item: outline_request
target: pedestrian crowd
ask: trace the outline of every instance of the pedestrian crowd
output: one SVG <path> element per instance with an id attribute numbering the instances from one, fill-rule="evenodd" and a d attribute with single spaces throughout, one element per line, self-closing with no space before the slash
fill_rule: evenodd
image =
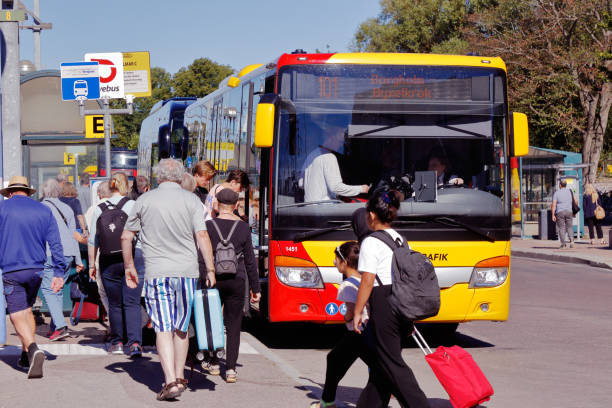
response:
<path id="1" fill-rule="evenodd" d="M 70 335 L 62 310 L 62 289 L 74 264 L 78 273 L 87 265 L 89 279 L 96 282 L 99 296 L 109 320 L 110 354 L 128 354 L 132 359 L 142 356 L 142 331 L 141 298 L 156 336 L 156 345 L 164 378 L 157 400 L 177 399 L 189 386 L 184 374 L 189 348 L 188 331 L 196 289 L 217 287 L 221 299 L 227 341 L 224 372 L 227 383 L 236 383 L 241 324 L 246 293 L 253 305 L 260 301 L 261 291 L 250 227 L 240 209 L 240 196 L 249 186 L 249 178 L 243 170 L 231 170 L 224 181 L 206 190 L 217 171 L 206 160 L 197 164 L 192 175 L 187 173 L 179 161 L 163 158 L 155 169 L 158 186 L 152 190 L 148 179 L 138 176 L 131 187 L 124 173 L 114 173 L 110 180 L 98 183 L 93 200 L 84 181 L 78 189 L 63 177 L 45 181 L 42 187 L 42 202 L 30 198 L 34 191 L 25 177 L 13 177 L 1 194 L 8 198 L 0 203 L 0 265 L 10 319 L 21 341 L 23 350 L 18 363 L 27 370 L 29 379 L 42 377 L 45 356 L 34 341 L 35 325 L 32 308 L 40 287 L 51 314 L 49 340 L 55 341 Z M 388 300 L 391 290 L 393 250 L 375 234 L 384 234 L 399 245 L 408 244 L 391 226 L 400 206 L 400 194 L 395 191 L 376 190 L 365 205 L 353 214 L 352 225 L 358 240 L 343 243 L 334 250 L 334 264 L 344 278 L 336 297 L 348 307 L 344 316 L 347 334 L 327 356 L 327 368 L 322 397 L 312 407 L 334 407 L 337 386 L 355 360 L 360 357 L 369 367 L 369 379 L 359 398 L 358 407 L 386 407 L 392 394 L 402 406 L 427 407 L 428 402 L 413 373 L 401 357 L 401 339 L 411 332 L 413 325 L 393 312 Z M 213 352 L 202 366 L 211 375 L 221 375 L 220 357 Z M 237 266 L 226 274 L 227 250 L 231 246 Z M 86 260 L 81 259 L 79 245 L 86 245 Z"/>
<path id="2" fill-rule="evenodd" d="M 7 199 L 0 202 L 0 263 L 8 314 L 22 345 L 22 353 L 16 365 L 28 371 L 28 378 L 42 378 L 45 356 L 35 342 L 36 325 L 32 309 L 40 289 L 51 316 L 47 336 L 51 342 L 71 336 L 63 312 L 63 286 L 69 280 L 72 267 L 95 283 L 100 301 L 109 322 L 107 337 L 110 354 L 128 354 L 132 359 L 142 356 L 142 304 L 156 333 L 156 344 L 166 381 L 157 397 L 161 400 L 177 398 L 188 386 L 183 374 L 189 346 L 187 333 L 191 318 L 194 293 L 198 287 L 215 287 L 219 290 L 227 332 L 226 381 L 235 383 L 245 289 L 249 288 L 251 302 L 259 302 L 261 292 L 249 226 L 239 211 L 239 194 L 249 187 L 248 175 L 242 170 L 232 170 L 225 181 L 215 185 L 209 197 L 207 187 L 216 174 L 215 168 L 207 161 L 198 162 L 192 174 L 187 173 L 179 161 L 164 158 L 156 168 L 158 187 L 153 190 L 147 177 L 137 175 L 131 186 L 127 176 L 120 172 L 114 173 L 110 179 L 96 184 L 93 198 L 88 174 L 81 175 L 78 189 L 64 173 L 43 182 L 40 202 L 31 197 L 36 192 L 25 177 L 12 177 L 7 188 L 0 191 Z M 231 240 L 240 261 L 235 275 L 216 276 L 214 259 L 217 243 Z M 211 375 L 220 375 L 219 358 L 213 353 L 204 366 Z"/>

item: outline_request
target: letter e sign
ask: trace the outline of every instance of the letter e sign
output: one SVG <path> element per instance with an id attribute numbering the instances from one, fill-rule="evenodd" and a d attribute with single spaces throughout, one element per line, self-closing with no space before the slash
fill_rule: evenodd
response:
<path id="1" fill-rule="evenodd" d="M 103 115 L 89 115 L 85 117 L 86 138 L 104 138 L 104 119 Z"/>

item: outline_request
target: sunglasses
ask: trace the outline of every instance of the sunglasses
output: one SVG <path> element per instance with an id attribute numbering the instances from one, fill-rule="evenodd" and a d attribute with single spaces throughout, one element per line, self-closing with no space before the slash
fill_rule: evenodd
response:
<path id="1" fill-rule="evenodd" d="M 340 246 L 337 246 L 335 250 L 335 254 L 339 257 L 345 262 L 346 262 L 346 260 L 344 256 L 342 254 L 340 250 Z"/>

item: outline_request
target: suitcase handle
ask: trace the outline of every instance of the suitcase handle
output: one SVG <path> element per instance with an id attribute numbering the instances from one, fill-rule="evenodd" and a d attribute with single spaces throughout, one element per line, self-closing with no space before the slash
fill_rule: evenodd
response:
<path id="1" fill-rule="evenodd" d="M 424 354 L 426 356 L 433 353 L 429 346 L 419 331 L 416 327 L 417 326 L 413 326 L 414 332 L 413 330 L 412 336 L 417 345 L 418 345 Z"/>

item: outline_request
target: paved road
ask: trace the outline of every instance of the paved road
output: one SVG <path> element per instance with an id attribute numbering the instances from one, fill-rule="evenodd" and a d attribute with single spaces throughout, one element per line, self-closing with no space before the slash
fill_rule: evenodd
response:
<path id="1" fill-rule="evenodd" d="M 490 379 L 496 394 L 486 406 L 507 408 L 526 407 L 608 407 L 612 406 L 612 301 L 612 271 L 603 269 L 513 258 L 510 319 L 505 323 L 475 322 L 460 325 L 456 343 L 468 349 Z M 257 336 L 297 372 L 310 396 L 319 396 L 325 368 L 325 357 L 328 345 L 324 339 L 325 334 L 321 329 L 304 327 L 288 331 Z M 404 358 L 413 369 L 433 407 L 451 407 L 447 396 L 424 361 L 422 351 L 411 344 L 404 352 Z M 337 399 L 347 404 L 355 401 L 367 378 L 367 369 L 362 363 L 354 365 L 341 385 Z M 327 331 L 330 337 L 338 335 L 337 331 L 328 327 Z M 309 330 L 316 339 L 307 340 Z"/>
<path id="2" fill-rule="evenodd" d="M 514 258 L 510 320 L 504 323 L 481 322 L 464 324 L 459 327 L 457 344 L 467 348 L 488 376 L 497 393 L 486 407 L 609 407 L 612 403 L 609 393 L 612 375 L 612 299 L 609 294 L 612 283 L 612 271 Z M 13 368 L 17 351 L 13 345 L 0 350 L 0 407 L 25 407 L 83 402 L 89 407 L 139 407 L 168 405 L 154 401 L 154 391 L 158 390 L 162 381 L 159 363 L 155 353 L 147 353 L 141 361 L 133 362 L 123 356 L 104 355 L 104 345 L 98 344 L 103 332 L 101 327 L 91 327 L 69 341 L 45 346 L 48 353 L 44 380 L 29 380 Z M 196 371 L 192 380 L 192 390 L 182 395 L 180 406 L 195 405 L 233 407 L 305 407 L 320 395 L 325 366 L 325 355 L 343 330 L 341 326 L 286 325 L 277 327 L 255 326 L 242 339 L 238 384 L 228 385 L 220 377 L 208 377 Z M 421 351 L 410 344 L 404 352 L 404 358 L 413 369 L 434 408 L 451 408 L 447 396 L 424 361 Z M 367 368 L 359 362 L 349 372 L 338 392 L 339 406 L 352 406 L 366 380 Z M 391 406 L 398 407 L 397 401 L 392 401 Z"/>

